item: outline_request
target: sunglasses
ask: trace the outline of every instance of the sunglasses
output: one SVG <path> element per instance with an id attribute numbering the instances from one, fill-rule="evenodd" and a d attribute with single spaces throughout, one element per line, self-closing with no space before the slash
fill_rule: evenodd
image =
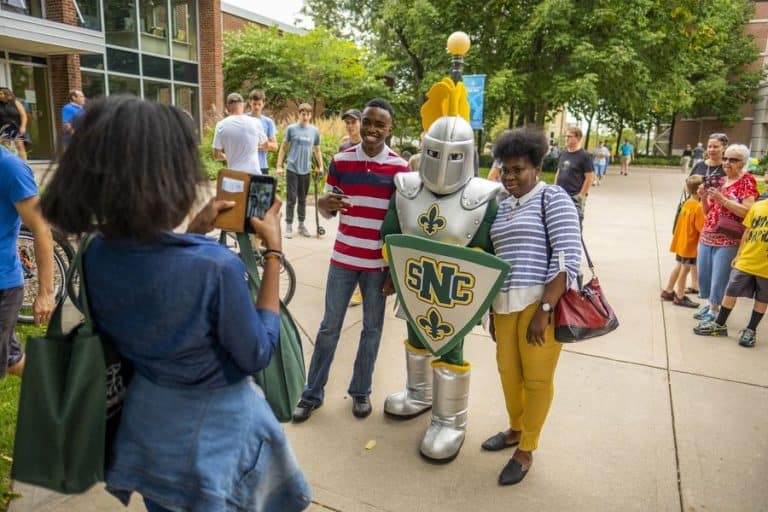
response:
<path id="1" fill-rule="evenodd" d="M 722 160 L 723 162 L 730 163 L 736 163 L 744 161 L 742 160 L 744 159 L 729 157 L 723 157 Z"/>

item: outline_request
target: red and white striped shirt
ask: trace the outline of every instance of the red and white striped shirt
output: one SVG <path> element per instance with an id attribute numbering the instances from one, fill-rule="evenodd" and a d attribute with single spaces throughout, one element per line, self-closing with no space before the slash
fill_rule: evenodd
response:
<path id="1" fill-rule="evenodd" d="M 342 190 L 352 205 L 346 212 L 340 214 L 339 227 L 331 259 L 331 263 L 344 268 L 363 271 L 380 271 L 387 268 L 387 262 L 382 258 L 381 249 L 383 244 L 380 230 L 389 206 L 390 199 L 395 190 L 393 178 L 396 173 L 409 171 L 408 163 L 387 146 L 376 157 L 368 157 L 360 144 L 334 155 L 330 164 L 327 179 L 326 191 L 330 192 L 334 186 Z"/>

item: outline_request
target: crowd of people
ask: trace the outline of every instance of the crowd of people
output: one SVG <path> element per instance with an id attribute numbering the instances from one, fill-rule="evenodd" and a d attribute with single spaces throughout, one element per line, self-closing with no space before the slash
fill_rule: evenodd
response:
<path id="1" fill-rule="evenodd" d="M 729 144 L 728 137 L 722 133 L 710 134 L 707 145 L 707 159 L 696 160 L 685 182 L 687 199 L 679 206 L 670 250 L 674 253 L 677 262 L 661 295 L 662 300 L 671 301 L 676 305 L 691 308 L 701 308 L 692 316 L 700 322 L 692 329 L 695 334 L 706 336 L 728 336 L 726 323 L 738 297 L 754 299 L 753 309 L 749 322 L 738 334 L 738 344 L 744 347 L 753 347 L 756 342 L 756 330 L 768 306 L 768 258 L 766 254 L 766 201 L 760 200 L 756 179 L 746 168 L 750 155 L 749 148 L 741 144 Z M 696 294 L 707 303 L 701 305 L 687 297 L 686 293 Z M 692 287 L 685 287 L 686 277 L 692 275 Z"/>
<path id="2" fill-rule="evenodd" d="M 106 477 L 108 490 L 126 504 L 134 491 L 142 495 L 149 512 L 177 510 L 225 510 L 232 502 L 244 510 L 304 510 L 310 503 L 310 490 L 280 426 L 250 375 L 267 366 L 279 340 L 279 258 L 265 258 L 261 287 L 254 308 L 244 276 L 245 267 L 236 255 L 206 236 L 217 214 L 234 205 L 213 199 L 190 221 L 187 234 L 174 232 L 190 212 L 203 177 L 191 118 L 180 109 L 124 95 L 95 100 L 85 110 L 82 91 L 71 91 L 64 126 L 67 148 L 41 202 L 30 168 L 0 147 L 0 176 L 7 193 L 0 220 L 6 228 L 5 252 L 15 254 L 15 237 L 21 220 L 34 231 L 40 284 L 34 307 L 35 321 L 45 323 L 54 309 L 50 223 L 69 233 L 99 232 L 85 254 L 83 279 L 96 328 L 136 367 Z M 401 181 L 395 175 L 416 171 L 437 196 L 447 196 L 475 179 L 466 159 L 460 179 L 449 187 L 428 181 L 448 167 L 434 149 L 420 156 L 417 169 L 388 146 L 396 111 L 380 97 L 342 115 L 348 133 L 325 168 L 310 104 L 298 105 L 298 122 L 289 126 L 279 146 L 274 121 L 264 114 L 265 92 L 254 89 L 246 100 L 236 92 L 226 97 L 227 116 L 216 125 L 212 152 L 230 168 L 254 174 L 270 174 L 267 152 L 277 152 L 276 174 L 288 184 L 284 226 L 281 220 L 282 202 L 277 198 L 265 216 L 248 222 L 268 252 L 282 256 L 283 239 L 292 237 L 295 207 L 299 234 L 306 237 L 306 199 L 311 173 L 328 176 L 317 207 L 325 219 L 338 218 L 338 228 L 327 272 L 323 318 L 317 333 L 304 391 L 293 413 L 293 422 L 303 423 L 321 406 L 348 305 L 359 288 L 364 313 L 349 389 L 352 415 L 363 420 L 372 413 L 371 395 L 387 297 L 395 292 L 382 249 Z M 541 181 L 542 166 L 551 149 L 544 132 L 532 127 L 504 131 L 493 144 L 492 195 L 473 239 L 512 267 L 492 305 L 492 330 L 509 425 L 481 445 L 486 452 L 516 448 L 497 478 L 500 485 L 519 484 L 529 471 L 554 394 L 554 377 L 562 345 L 554 338 L 553 310 L 562 294 L 578 282 L 582 256 L 581 231 L 590 187 L 603 181 L 611 154 L 602 141 L 592 155 L 582 148 L 582 130 L 570 126 L 558 158 L 555 187 Z M 671 248 L 677 263 L 660 297 L 682 307 L 700 307 L 685 294 L 697 293 L 706 303 L 697 312 L 696 335 L 726 336 L 728 319 L 739 297 L 754 299 L 751 321 L 739 333 L 739 345 L 754 347 L 758 325 L 768 306 L 768 200 L 759 200 L 755 178 L 745 170 L 749 148 L 712 133 L 702 160 L 690 149 L 693 166 L 685 181 L 686 198 L 676 219 Z M 412 417 L 432 408 L 432 379 L 425 376 L 430 361 L 442 386 L 456 386 L 470 371 L 460 348 L 436 360 L 410 336 L 405 345 L 409 386 L 387 403 Z M 18 257 L 0 279 L 0 375 L 23 372 L 24 354 L 13 332 L 24 287 Z M 466 401 L 463 409 L 443 419 L 434 404 L 438 427 L 450 425 L 461 445 L 466 427 Z M 628 141 L 620 146 L 621 174 L 628 175 L 635 148 Z M 0 88 L 0 114 L 16 119 L 14 98 Z M 454 146 L 456 141 L 441 141 L 427 131 L 424 144 Z"/>

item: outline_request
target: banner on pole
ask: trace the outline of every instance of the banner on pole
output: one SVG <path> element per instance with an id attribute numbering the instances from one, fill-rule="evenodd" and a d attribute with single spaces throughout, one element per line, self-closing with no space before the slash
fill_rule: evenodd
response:
<path id="1" fill-rule="evenodd" d="M 470 123 L 473 129 L 478 130 L 483 130 L 483 115 L 484 93 L 484 88 L 486 75 L 463 75 L 462 79 L 467 89 L 468 95 L 468 102 L 470 106 Z"/>

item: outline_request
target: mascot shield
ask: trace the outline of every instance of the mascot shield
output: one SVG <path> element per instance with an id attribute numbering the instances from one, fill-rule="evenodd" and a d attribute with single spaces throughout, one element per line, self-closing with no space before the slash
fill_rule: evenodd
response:
<path id="1" fill-rule="evenodd" d="M 409 235 L 388 235 L 385 240 L 390 272 L 400 303 L 411 325 L 422 341 L 435 354 L 439 356 L 449 352 L 479 321 L 482 315 L 489 309 L 509 270 L 509 265 L 501 259 L 481 251 L 443 243 Z"/>

